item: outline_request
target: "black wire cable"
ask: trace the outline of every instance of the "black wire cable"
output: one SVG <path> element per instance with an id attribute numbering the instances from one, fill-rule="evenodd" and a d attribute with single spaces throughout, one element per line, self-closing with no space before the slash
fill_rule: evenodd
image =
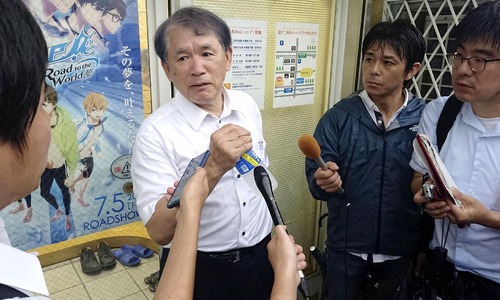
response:
<path id="1" fill-rule="evenodd" d="M 442 240 L 443 238 L 441 245 L 444 249 L 447 241 L 447 240 L 450 229 L 451 221 L 448 222 L 448 225 L 446 230 L 446 234 L 444 236 L 444 225 L 446 218 L 443 219 L 442 232 Z"/>
<path id="2" fill-rule="evenodd" d="M 347 245 L 348 225 L 349 215 L 348 213 L 350 205 L 349 201 L 346 205 L 346 227 L 345 231 L 344 250 L 344 285 L 345 299 L 347 300 Z"/>

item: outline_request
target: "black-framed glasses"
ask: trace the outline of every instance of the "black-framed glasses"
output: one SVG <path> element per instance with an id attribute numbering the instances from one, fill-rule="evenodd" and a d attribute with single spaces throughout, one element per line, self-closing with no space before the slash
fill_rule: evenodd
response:
<path id="1" fill-rule="evenodd" d="M 463 61 L 467 60 L 469 66 L 472 70 L 473 72 L 478 73 L 482 72 L 485 68 L 487 63 L 496 61 L 500 61 L 500 58 L 489 59 L 485 59 L 477 56 L 465 57 L 461 54 L 460 54 L 456 52 L 455 53 L 449 54 L 447 55 L 447 59 L 450 65 L 451 65 L 453 69 L 458 69 L 463 62 Z"/>
<path id="2" fill-rule="evenodd" d="M 112 20 L 115 23 L 121 22 L 123 19 L 122 17 L 117 14 L 116 14 L 109 12 L 108 13 L 110 16 L 111 14 Z"/>

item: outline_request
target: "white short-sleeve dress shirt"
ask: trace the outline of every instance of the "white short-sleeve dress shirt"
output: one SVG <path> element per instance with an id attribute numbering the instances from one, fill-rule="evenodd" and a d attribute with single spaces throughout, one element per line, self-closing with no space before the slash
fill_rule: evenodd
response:
<path id="1" fill-rule="evenodd" d="M 192 103 L 179 93 L 170 101 L 164 104 L 143 122 L 136 136 L 132 158 L 132 176 L 138 212 L 145 225 L 153 215 L 157 201 L 166 194 L 167 188 L 180 178 L 190 160 L 208 149 L 211 134 L 227 124 L 235 124 L 245 128 L 251 132 L 254 152 L 260 157 L 264 164 L 268 166 L 268 158 L 265 150 L 266 146 L 262 130 L 262 121 L 260 111 L 253 98 L 243 92 L 231 90 L 224 90 L 224 107 L 220 118 L 208 113 Z M 272 221 L 264 200 L 261 195 L 256 195 L 234 168 L 224 175 L 209 196 L 202 210 L 200 226 L 198 250 L 207 252 L 224 251 L 255 245 L 271 232 Z"/>
<path id="2" fill-rule="evenodd" d="M 5 224 L 2 218 L 0 216 L 0 243 L 10 246 L 11 246 L 11 244 L 7 233 L 5 228 Z M 34 297 L 27 296 L 29 297 L 15 298 L 11 298 L 14 299 L 24 299 L 43 300 L 48 300 L 49 298 L 42 296 L 32 296 Z M 29 295 L 33 294 L 28 291 L 16 288 L 17 289 L 22 292 L 28 295 Z M 0 268 L 0 273 L 5 272 L 9 274 L 11 274 L 8 269 L 6 270 L 2 268 Z M 4 254 L 0 250 L 0 255 Z"/>
<path id="3" fill-rule="evenodd" d="M 440 152 L 440 156 L 460 191 L 479 200 L 488 208 L 500 212 L 500 119 L 496 119 L 496 124 L 490 123 L 485 127 L 480 118 L 475 115 L 470 104 L 464 103 L 454 123 Z M 500 260 L 497 253 L 500 248 L 500 231 L 476 224 L 459 228 L 452 223 L 448 234 L 445 246 L 448 251 L 448 258 L 458 270 L 467 271 L 500 283 Z M 421 118 L 418 133 L 428 135 L 433 145 L 437 150 L 436 133 L 436 125 L 447 98 L 439 98 L 426 105 Z M 443 239 L 446 234 L 448 223 L 446 218 L 443 231 L 443 220 L 436 220 L 433 240 L 431 242 L 431 248 L 442 245 Z M 414 153 L 410 163 L 411 167 L 418 172 L 423 174 L 427 172 L 423 164 Z"/>

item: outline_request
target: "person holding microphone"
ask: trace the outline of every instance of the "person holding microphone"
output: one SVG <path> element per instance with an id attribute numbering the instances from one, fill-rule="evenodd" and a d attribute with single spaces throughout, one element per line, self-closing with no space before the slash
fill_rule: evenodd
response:
<path id="1" fill-rule="evenodd" d="M 194 174 L 187 183 L 183 190 L 179 207 L 176 214 L 177 226 L 172 242 L 169 255 L 155 294 L 154 299 L 169 299 L 184 300 L 193 299 L 198 240 L 198 236 L 202 209 L 209 193 L 209 188 L 206 169 L 197 168 Z M 300 279 L 297 271 L 306 268 L 305 257 L 301 246 L 294 243 L 293 237 L 288 235 L 286 231 L 286 226 L 278 225 L 275 230 L 276 234 L 267 245 L 269 259 L 274 271 L 275 279 L 271 296 L 271 300 L 295 300 L 297 296 L 297 289 Z M 171 197 L 173 191 L 172 187 L 167 190 L 167 200 Z"/>
<path id="2" fill-rule="evenodd" d="M 411 94 L 407 87 L 420 68 L 425 52 L 425 41 L 420 31 L 406 20 L 378 23 L 369 31 L 363 41 L 362 74 L 364 89 L 340 101 L 325 113 L 316 127 L 314 135 L 320 146 L 321 156 L 326 163 L 326 171 L 314 160 L 306 157 L 306 174 L 311 194 L 318 200 L 327 201 L 328 209 L 327 248 L 327 287 L 328 299 L 356 299 L 362 290 L 375 299 L 407 299 L 407 281 L 411 259 L 419 249 L 420 232 L 419 223 L 421 218 L 420 209 L 413 203 L 410 185 L 414 173 L 409 164 L 413 150 L 412 143 L 415 138 L 421 113 L 425 104 L 423 100 Z"/>

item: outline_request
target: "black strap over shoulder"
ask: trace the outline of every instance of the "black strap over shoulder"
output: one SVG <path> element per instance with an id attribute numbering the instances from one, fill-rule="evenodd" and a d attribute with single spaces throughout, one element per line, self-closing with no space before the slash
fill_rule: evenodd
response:
<path id="1" fill-rule="evenodd" d="M 447 137 L 449 131 L 453 125 L 456 118 L 461 109 L 463 102 L 457 99 L 455 95 L 451 95 L 447 100 L 440 115 L 437 125 L 436 130 L 436 135 L 437 141 L 438 151 L 440 151 Z"/>

